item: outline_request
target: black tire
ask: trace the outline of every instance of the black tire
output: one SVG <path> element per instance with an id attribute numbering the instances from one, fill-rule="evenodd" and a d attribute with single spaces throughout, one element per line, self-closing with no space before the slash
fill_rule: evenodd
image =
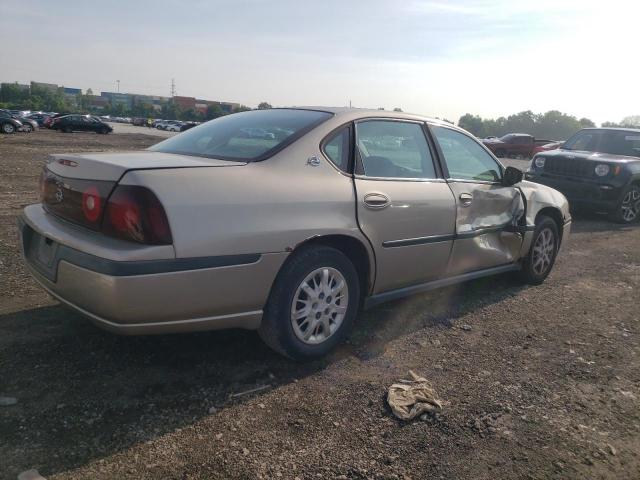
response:
<path id="1" fill-rule="evenodd" d="M 62 131 L 65 133 L 72 133 L 73 131 L 72 127 L 70 126 L 67 126 L 63 127 Z"/>
<path id="2" fill-rule="evenodd" d="M 637 222 L 640 217 L 640 185 L 636 184 L 632 184 L 625 188 L 616 206 L 615 210 L 610 213 L 609 218 L 616 223 L 629 224 Z M 627 203 L 629 200 L 631 204 Z"/>
<path id="3" fill-rule="evenodd" d="M 33 129 L 32 125 L 28 124 L 24 124 L 23 127 L 23 131 L 27 133 L 31 133 L 34 129 Z"/>
<path id="4" fill-rule="evenodd" d="M 518 272 L 521 280 L 525 283 L 533 285 L 539 285 L 543 283 L 553 268 L 560 244 L 560 237 L 558 227 L 555 221 L 551 218 L 541 214 L 536 220 L 536 225 L 530 249 L 526 258 L 522 260 L 522 269 Z M 553 246 L 552 251 L 548 253 L 549 257 L 549 264 L 543 269 L 537 266 L 536 262 L 539 258 L 534 252 L 534 248 L 538 247 L 538 240 L 543 241 L 540 237 L 543 233 L 549 231 L 551 232 L 553 236 Z"/>
<path id="5" fill-rule="evenodd" d="M 109 132 L 107 128 L 105 127 L 100 128 L 97 132 L 97 133 L 101 134 L 105 135 L 103 134 L 108 134 Z"/>
<path id="6" fill-rule="evenodd" d="M 498 149 L 496 152 L 496 156 L 499 158 L 504 158 L 506 157 L 506 153 L 505 150 L 501 149 Z"/>
<path id="7" fill-rule="evenodd" d="M 1 124 L 1 129 L 3 133 L 10 134 L 11 134 L 15 133 L 16 129 L 14 125 L 12 123 L 8 122 Z"/>
<path id="8" fill-rule="evenodd" d="M 292 254 L 280 271 L 273 285 L 258 332 L 263 341 L 274 350 L 294 360 L 307 361 L 319 358 L 325 355 L 341 343 L 348 334 L 358 313 L 360 305 L 360 283 L 356 269 L 349 259 L 339 250 L 324 246 L 308 246 Z M 302 341 L 296 334 L 291 320 L 291 308 L 298 288 L 311 272 L 324 267 L 337 270 L 345 280 L 348 291 L 347 309 L 343 319 L 337 330 L 321 343 L 313 345 Z"/>

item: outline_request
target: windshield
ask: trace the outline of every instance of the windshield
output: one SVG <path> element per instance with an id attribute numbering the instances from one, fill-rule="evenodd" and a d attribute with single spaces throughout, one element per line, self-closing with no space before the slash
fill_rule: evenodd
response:
<path id="1" fill-rule="evenodd" d="M 640 157 L 640 131 L 636 132 L 620 130 L 584 130 L 579 132 L 572 137 L 564 144 L 563 149 L 567 150 L 597 152 L 618 155 Z"/>
<path id="2" fill-rule="evenodd" d="M 171 153 L 190 155 L 227 160 L 257 161 L 266 159 L 332 116 L 330 113 L 317 111 L 292 109 L 271 109 L 250 111 L 224 116 L 193 128 L 153 146 L 148 150 Z"/>

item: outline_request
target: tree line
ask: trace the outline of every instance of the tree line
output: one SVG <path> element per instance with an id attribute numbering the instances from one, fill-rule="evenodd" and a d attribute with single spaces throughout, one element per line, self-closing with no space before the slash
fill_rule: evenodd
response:
<path id="1" fill-rule="evenodd" d="M 587 118 L 578 119 L 573 116 L 554 110 L 538 114 L 529 110 L 505 117 L 500 117 L 496 119 L 484 119 L 477 115 L 465 114 L 458 120 L 458 125 L 481 139 L 490 136 L 500 137 L 509 133 L 526 133 L 540 139 L 559 140 L 565 140 L 582 128 L 595 127 L 595 123 Z"/>

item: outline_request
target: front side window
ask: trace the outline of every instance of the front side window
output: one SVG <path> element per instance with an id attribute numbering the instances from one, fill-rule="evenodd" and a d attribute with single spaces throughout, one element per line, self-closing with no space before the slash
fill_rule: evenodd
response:
<path id="1" fill-rule="evenodd" d="M 345 127 L 328 139 L 324 145 L 323 149 L 326 155 L 336 167 L 343 171 L 347 172 L 349 168 L 350 146 L 350 131 L 349 127 Z"/>
<path id="2" fill-rule="evenodd" d="M 267 158 L 332 116 L 332 113 L 298 109 L 271 109 L 242 112 L 221 117 L 205 123 L 150 147 L 149 150 L 167 153 L 173 153 L 226 160 L 257 161 Z"/>
<path id="3" fill-rule="evenodd" d="M 475 141 L 466 135 L 454 130 L 448 128 L 437 126 L 431 126 L 431 129 L 442 152 L 449 172 L 449 178 L 456 179 L 497 182 L 501 180 L 501 169 L 497 162 Z"/>
<path id="4" fill-rule="evenodd" d="M 359 122 L 356 126 L 356 137 L 358 150 L 365 176 L 373 177 L 404 178 L 418 178 L 431 179 L 436 178 L 433 159 L 421 124 L 396 121 L 376 120 Z"/>

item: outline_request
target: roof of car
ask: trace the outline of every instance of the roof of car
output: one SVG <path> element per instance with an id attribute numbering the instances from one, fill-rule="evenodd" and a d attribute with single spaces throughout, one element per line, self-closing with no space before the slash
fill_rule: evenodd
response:
<path id="1" fill-rule="evenodd" d="M 387 110 L 346 107 L 307 106 L 293 106 L 291 107 L 281 107 L 283 108 L 321 111 L 331 113 L 338 117 L 354 117 L 358 118 L 375 117 L 387 117 L 396 118 L 417 119 L 454 127 L 456 126 L 446 121 L 420 114 Z"/>
<path id="2" fill-rule="evenodd" d="M 640 133 L 640 127 L 636 128 L 622 127 L 589 127 L 591 128 L 586 128 L 582 130 L 607 130 L 620 131 L 624 131 L 636 133 Z"/>

